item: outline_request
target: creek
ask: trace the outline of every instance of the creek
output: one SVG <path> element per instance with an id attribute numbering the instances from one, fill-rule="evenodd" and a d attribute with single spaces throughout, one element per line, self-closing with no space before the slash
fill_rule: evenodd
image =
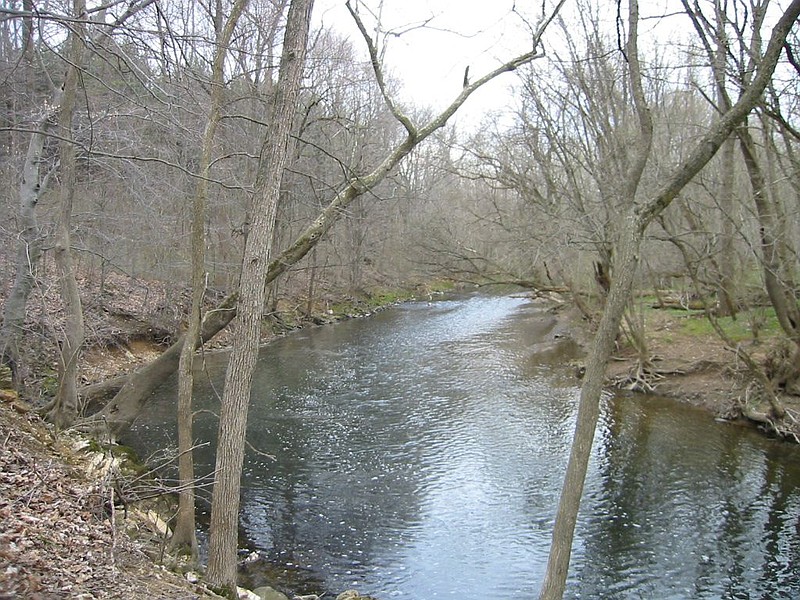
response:
<path id="1" fill-rule="evenodd" d="M 250 585 L 286 585 L 299 594 L 354 588 L 385 600 L 445 598 L 496 600 L 535 598 L 544 576 L 552 526 L 575 421 L 579 389 L 570 364 L 579 348 L 557 332 L 555 319 L 541 306 L 518 296 L 476 296 L 405 304 L 363 319 L 303 330 L 274 341 L 262 350 L 250 405 L 248 441 L 274 459 L 249 451 L 243 474 L 241 526 L 245 543 L 264 557 L 243 574 Z M 567 598 L 800 598 L 800 448 L 765 438 L 750 429 L 719 423 L 703 411 L 658 397 L 609 396 L 604 399 L 574 542 Z M 175 443 L 175 381 L 163 385 L 127 440 L 143 454 Z M 216 411 L 227 357 L 212 353 L 199 370 L 195 408 Z M 198 474 L 212 470 L 216 420 L 205 412 L 197 416 L 195 437 L 212 445 L 197 452 Z"/>

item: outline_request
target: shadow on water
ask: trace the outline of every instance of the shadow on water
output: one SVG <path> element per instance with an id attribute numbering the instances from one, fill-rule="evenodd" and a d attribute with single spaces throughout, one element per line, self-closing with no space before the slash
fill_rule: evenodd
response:
<path id="1" fill-rule="evenodd" d="M 280 584 L 301 593 L 355 589 L 384 598 L 479 598 L 490 600 L 535 596 L 543 578 L 552 524 L 570 444 L 578 395 L 570 364 L 580 349 L 558 329 L 554 316 L 523 298 L 478 296 L 431 303 L 411 303 L 366 319 L 301 331 L 264 348 L 251 400 L 248 440 L 275 460 L 250 452 L 243 475 L 241 526 L 248 545 L 264 557 L 245 569 L 247 584 Z M 579 522 L 567 596 L 574 598 L 635 598 L 800 597 L 797 524 L 800 502 L 799 452 L 744 431 L 716 424 L 709 416 L 659 399 L 620 397 L 605 400 Z M 174 441 L 174 390 L 166 386 L 133 436 L 143 451 Z M 214 443 L 216 421 L 205 414 L 197 420 L 196 438 Z M 206 362 L 210 380 L 220 387 L 225 364 L 223 355 Z M 208 379 L 197 383 L 198 402 L 214 409 L 214 393 Z M 197 471 L 211 472 L 212 451 L 200 451 Z"/>

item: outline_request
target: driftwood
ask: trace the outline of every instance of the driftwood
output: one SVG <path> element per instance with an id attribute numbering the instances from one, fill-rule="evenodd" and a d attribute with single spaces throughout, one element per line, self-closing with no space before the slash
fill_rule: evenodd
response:
<path id="1" fill-rule="evenodd" d="M 697 299 L 681 299 L 670 297 L 661 298 L 650 306 L 655 309 L 666 309 L 691 310 L 705 310 L 706 304 L 703 300 Z"/>
<path id="2" fill-rule="evenodd" d="M 777 435 L 782 438 L 792 440 L 796 443 L 800 443 L 800 436 L 798 433 L 798 420 L 792 411 L 787 409 L 783 418 L 777 419 L 773 416 L 772 411 L 764 411 L 747 405 L 747 403 L 742 403 L 741 410 L 742 416 L 746 419 L 763 427 L 768 431 Z"/>

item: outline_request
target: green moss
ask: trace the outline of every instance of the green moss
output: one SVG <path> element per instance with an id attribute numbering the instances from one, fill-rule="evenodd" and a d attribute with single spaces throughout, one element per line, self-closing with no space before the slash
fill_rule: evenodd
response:
<path id="1" fill-rule="evenodd" d="M 229 587 L 228 586 L 222 587 L 211 585 L 210 584 L 206 587 L 212 592 L 224 598 L 231 600 L 237 600 L 238 596 L 236 590 Z"/>
<path id="2" fill-rule="evenodd" d="M 58 375 L 53 371 L 46 371 L 42 376 L 40 389 L 43 396 L 48 397 L 55 397 L 58 391 L 59 385 Z"/>
<path id="3" fill-rule="evenodd" d="M 376 290 L 371 292 L 367 297 L 366 304 L 373 309 L 382 307 L 413 299 L 414 295 L 411 291 L 403 289 L 389 289 L 387 290 Z"/>

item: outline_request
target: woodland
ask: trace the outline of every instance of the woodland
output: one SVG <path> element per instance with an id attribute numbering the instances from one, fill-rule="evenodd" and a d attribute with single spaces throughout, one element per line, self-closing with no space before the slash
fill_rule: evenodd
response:
<path id="1" fill-rule="evenodd" d="M 249 388 L 259 343 L 270 323 L 318 319 L 342 300 L 357 302 L 407 289 L 422 295 L 440 284 L 507 285 L 566 294 L 590 324 L 595 337 L 586 362 L 575 440 L 562 495 L 542 598 L 562 597 L 575 522 L 608 359 L 622 335 L 637 355 L 623 385 L 647 391 L 658 376 L 639 297 L 654 305 L 701 310 L 734 359 L 745 366 L 747 395 L 765 406 L 752 414 L 777 430 L 792 430 L 794 415 L 785 405 L 800 394 L 800 318 L 798 277 L 800 238 L 800 0 L 676 0 L 659 2 L 572 0 L 509 4 L 505 18 L 524 34 L 516 51 L 503 54 L 485 69 L 467 67 L 443 109 L 408 101 L 391 61 L 405 35 L 421 30 L 470 37 L 437 23 L 457 7 L 430 1 L 430 19 L 392 24 L 381 19 L 386 1 L 340 2 L 359 35 L 346 35 L 314 18 L 314 0 L 112 0 L 108 2 L 4 0 L 0 4 L 0 296 L 3 300 L 0 352 L 11 385 L 59 429 L 75 428 L 104 440 L 130 426 L 156 385 L 179 371 L 180 478 L 192 483 L 192 365 L 197 348 L 225 335 L 232 352 L 221 403 L 207 580 L 219 589 L 235 586 L 238 501 Z M 87 378 L 89 352 L 139 340 L 157 341 L 163 351 L 131 374 L 101 383 Z M 507 103 L 482 117 L 480 127 L 465 132 L 451 121 L 475 92 L 499 81 L 508 86 Z M 724 317 L 775 330 L 765 361 L 753 356 L 718 324 Z M 193 489 L 183 486 L 173 544 L 196 556 Z M 126 303 L 109 301 L 121 289 Z"/>

